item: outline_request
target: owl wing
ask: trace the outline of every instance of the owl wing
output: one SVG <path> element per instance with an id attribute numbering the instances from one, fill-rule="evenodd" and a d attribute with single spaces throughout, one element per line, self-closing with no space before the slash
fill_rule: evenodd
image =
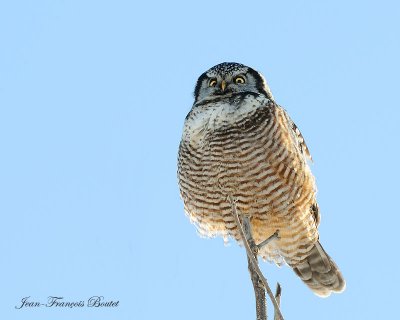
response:
<path id="1" fill-rule="evenodd" d="M 312 161 L 312 158 L 308 147 L 305 141 L 303 136 L 297 126 L 290 117 L 284 108 L 280 107 L 282 111 L 284 117 L 288 124 L 289 129 L 291 138 L 293 143 L 303 156 L 306 159 Z M 310 212 L 314 218 L 317 227 L 319 226 L 320 220 L 320 216 L 319 207 L 316 201 L 310 208 Z"/>
<path id="2" fill-rule="evenodd" d="M 292 130 L 290 132 L 295 143 L 299 149 L 301 153 L 305 156 L 305 158 L 311 161 L 313 161 L 308 147 L 305 141 L 303 136 L 297 126 L 290 117 L 284 108 L 281 107 L 283 111 L 284 116 L 289 125 Z"/>

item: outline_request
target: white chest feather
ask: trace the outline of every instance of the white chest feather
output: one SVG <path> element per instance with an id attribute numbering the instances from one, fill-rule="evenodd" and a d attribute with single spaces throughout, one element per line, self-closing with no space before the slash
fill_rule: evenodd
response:
<path id="1" fill-rule="evenodd" d="M 182 139 L 194 147 L 202 144 L 207 133 L 215 131 L 222 127 L 228 127 L 238 122 L 254 113 L 259 107 L 267 104 L 268 99 L 263 96 L 255 97 L 253 95 L 249 95 L 242 99 L 227 99 L 224 101 L 211 101 L 207 104 L 195 107 L 185 122 Z"/>

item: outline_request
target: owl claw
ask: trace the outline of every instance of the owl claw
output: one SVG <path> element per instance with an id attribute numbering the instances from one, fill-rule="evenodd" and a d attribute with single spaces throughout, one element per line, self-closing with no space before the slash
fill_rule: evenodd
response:
<path id="1" fill-rule="evenodd" d="M 279 240 L 280 238 L 279 234 L 279 230 L 276 230 L 275 233 L 270 236 L 270 237 L 263 241 L 259 244 L 257 246 L 258 250 L 260 250 L 266 245 L 270 242 L 276 239 Z"/>

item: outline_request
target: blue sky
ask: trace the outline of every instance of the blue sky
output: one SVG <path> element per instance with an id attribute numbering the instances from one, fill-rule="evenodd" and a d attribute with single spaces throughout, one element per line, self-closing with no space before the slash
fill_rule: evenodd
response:
<path id="1" fill-rule="evenodd" d="M 399 141 L 400 7 L 396 1 L 201 1 L 194 2 L 162 1 L 1 1 L 0 8 L 0 242 L 1 281 L 0 315 L 5 319 L 246 319 L 255 318 L 254 298 L 244 250 L 233 243 L 225 248 L 222 239 L 202 240 L 184 214 L 176 180 L 176 162 L 183 121 L 193 102 L 192 94 L 197 77 L 208 68 L 223 61 L 235 61 L 249 65 L 265 74 L 277 103 L 285 107 L 304 135 L 314 159 L 312 169 L 317 179 L 322 220 L 320 228 L 321 242 L 340 267 L 347 281 L 347 290 L 323 300 L 312 294 L 287 266 L 280 268 L 264 262 L 260 265 L 273 288 L 278 280 L 283 286 L 282 311 L 287 319 L 365 319 L 392 318 L 397 311 L 399 278 L 397 267 L 399 211 Z M 45 303 L 48 296 L 62 296 L 67 301 L 85 300 L 94 295 L 120 301 L 117 308 L 13 308 L 25 297 Z"/>

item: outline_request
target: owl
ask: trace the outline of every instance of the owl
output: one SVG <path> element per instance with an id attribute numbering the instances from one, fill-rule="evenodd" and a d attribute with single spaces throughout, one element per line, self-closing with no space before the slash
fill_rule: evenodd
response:
<path id="1" fill-rule="evenodd" d="M 178 181 L 185 212 L 202 236 L 209 237 L 221 236 L 226 240 L 231 237 L 241 243 L 242 241 L 233 216 L 230 197 L 235 199 L 238 212 L 249 219 L 255 242 L 260 243 L 278 231 L 279 237 L 261 248 L 258 254 L 264 259 L 278 264 L 287 263 L 312 291 L 323 298 L 334 292 L 342 292 L 345 288 L 345 281 L 337 266 L 319 242 L 318 226 L 320 221 L 320 215 L 316 197 L 316 184 L 308 163 L 311 158 L 309 150 L 300 131 L 284 109 L 276 103 L 263 76 L 254 69 L 238 63 L 221 63 L 211 68 L 200 76 L 194 89 L 194 103 L 185 120 L 178 155 Z"/>

